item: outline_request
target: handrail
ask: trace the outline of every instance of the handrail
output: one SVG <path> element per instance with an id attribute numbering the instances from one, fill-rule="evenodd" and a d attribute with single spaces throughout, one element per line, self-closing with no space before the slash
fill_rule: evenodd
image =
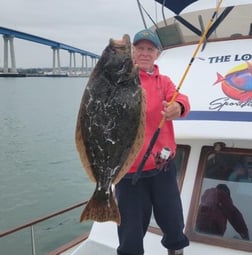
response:
<path id="1" fill-rule="evenodd" d="M 43 217 L 37 219 L 29 222 L 27 223 L 0 233 L 0 238 L 18 231 L 28 227 L 30 227 L 37 224 L 38 223 L 42 222 L 54 217 L 65 213 L 66 212 L 70 211 L 86 204 L 87 204 L 88 201 L 85 201 L 71 206 L 59 211 L 57 211 L 53 213 Z"/>
<path id="2" fill-rule="evenodd" d="M 34 255 L 36 254 L 35 243 L 34 233 L 33 226 L 37 224 L 65 213 L 87 204 L 88 201 L 83 201 L 85 202 L 78 203 L 59 211 L 57 211 L 46 216 L 38 218 L 27 223 L 10 229 L 1 233 L 0 234 L 0 238 L 1 238 L 19 231 L 29 227 L 31 228 L 31 232 L 32 250 L 32 254 Z"/>

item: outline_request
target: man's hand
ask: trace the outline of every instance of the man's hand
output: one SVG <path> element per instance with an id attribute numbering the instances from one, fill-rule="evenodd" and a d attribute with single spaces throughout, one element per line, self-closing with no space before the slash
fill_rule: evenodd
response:
<path id="1" fill-rule="evenodd" d="M 161 112 L 161 113 L 167 121 L 168 120 L 172 120 L 176 119 L 181 116 L 182 110 L 181 104 L 177 102 L 170 103 L 166 101 L 163 101 L 164 110 L 162 111 Z"/>

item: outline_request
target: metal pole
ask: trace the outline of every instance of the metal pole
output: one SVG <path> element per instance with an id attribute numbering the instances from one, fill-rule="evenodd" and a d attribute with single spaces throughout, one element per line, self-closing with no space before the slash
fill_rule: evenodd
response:
<path id="1" fill-rule="evenodd" d="M 147 27 L 143 14 L 141 5 L 140 0 L 137 0 L 138 6 L 140 13 L 140 14 L 142 18 L 142 20 L 144 24 L 145 29 L 147 29 Z"/>
<path id="2" fill-rule="evenodd" d="M 36 255 L 35 242 L 34 233 L 34 229 L 32 224 L 31 229 L 31 236 L 32 250 L 32 255 Z"/>
<path id="3" fill-rule="evenodd" d="M 166 19 L 164 13 L 164 8 L 166 0 L 164 0 L 162 6 L 162 14 L 164 23 L 167 27 L 167 25 Z"/>

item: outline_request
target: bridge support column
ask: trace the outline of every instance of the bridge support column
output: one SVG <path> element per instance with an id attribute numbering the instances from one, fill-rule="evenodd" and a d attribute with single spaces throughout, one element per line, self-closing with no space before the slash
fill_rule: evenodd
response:
<path id="1" fill-rule="evenodd" d="M 85 63 L 86 75 L 88 75 L 88 68 L 87 55 L 85 55 Z"/>
<path id="2" fill-rule="evenodd" d="M 93 69 L 96 63 L 96 58 L 92 58 L 91 68 Z"/>
<path id="3" fill-rule="evenodd" d="M 53 74 L 57 74 L 61 73 L 60 58 L 60 53 L 58 48 L 52 48 L 53 50 L 53 68 L 52 72 Z M 57 55 L 57 66 L 56 63 L 56 53 Z"/>
<path id="4" fill-rule="evenodd" d="M 69 72 L 70 75 L 74 75 L 72 74 L 76 75 L 76 57 L 75 52 L 69 52 L 70 56 Z M 74 68 L 72 68 L 72 59 L 73 57 L 74 64 Z"/>
<path id="5" fill-rule="evenodd" d="M 77 72 L 76 67 L 77 69 L 76 64 L 76 55 L 74 52 L 73 54 L 74 68 L 74 73 L 76 76 Z"/>
<path id="6" fill-rule="evenodd" d="M 69 74 L 72 75 L 72 54 L 74 53 L 70 52 L 69 51 L 70 57 L 69 70 Z"/>
<path id="7" fill-rule="evenodd" d="M 16 66 L 15 58 L 14 43 L 14 37 L 5 35 L 3 35 L 4 45 L 4 65 L 3 67 L 4 73 L 17 73 Z M 11 67 L 9 70 L 8 61 L 9 61 L 8 46 L 10 46 L 10 53 L 11 63 Z"/>
<path id="8" fill-rule="evenodd" d="M 81 76 L 87 76 L 88 74 L 87 58 L 87 55 L 82 55 L 82 61 L 81 72 Z M 85 65 L 84 62 L 84 58 L 85 60 Z"/>

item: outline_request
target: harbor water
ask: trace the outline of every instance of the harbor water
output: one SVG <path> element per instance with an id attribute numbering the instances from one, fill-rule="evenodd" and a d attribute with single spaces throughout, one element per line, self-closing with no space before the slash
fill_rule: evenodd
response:
<path id="1" fill-rule="evenodd" d="M 0 232 L 26 223 L 30 221 L 89 199 L 94 189 L 94 184 L 90 182 L 81 164 L 75 145 L 75 126 L 81 98 L 88 78 L 80 77 L 71 78 L 27 77 L 25 78 L 0 78 L 0 190 Z M 82 207 L 66 217 L 61 217 L 35 227 L 36 254 L 45 254 L 50 251 L 90 229 L 91 223 L 85 224 L 78 222 Z M 29 230 L 25 230 L 0 239 L 0 254 L 19 255 L 27 255 L 32 254 Z"/>

